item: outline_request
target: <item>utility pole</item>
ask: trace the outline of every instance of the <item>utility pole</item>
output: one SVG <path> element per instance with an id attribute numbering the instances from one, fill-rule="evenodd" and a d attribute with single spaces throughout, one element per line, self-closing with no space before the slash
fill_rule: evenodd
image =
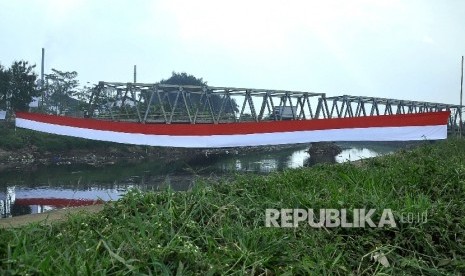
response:
<path id="1" fill-rule="evenodd" d="M 460 98 L 460 112 L 459 116 L 460 122 L 460 128 L 459 126 L 460 136 L 458 137 L 462 137 L 462 130 L 463 126 L 462 117 L 462 109 L 463 91 L 463 76 L 464 60 L 464 56 L 462 56 L 461 65 L 461 81 Z"/>
<path id="2" fill-rule="evenodd" d="M 45 50 L 46 49 L 42 48 L 42 54 L 41 69 L 41 88 L 43 87 L 44 83 L 44 62 Z"/>
<path id="3" fill-rule="evenodd" d="M 136 83 L 137 77 L 136 65 L 134 65 L 134 83 Z"/>
<path id="4" fill-rule="evenodd" d="M 41 94 L 41 98 L 38 98 L 38 100 L 40 100 L 38 104 L 38 107 L 41 108 L 45 99 L 45 89 L 44 91 L 45 83 L 44 72 L 45 54 L 45 49 L 43 48 L 42 47 L 41 65 L 41 77 L 40 84 Z"/>

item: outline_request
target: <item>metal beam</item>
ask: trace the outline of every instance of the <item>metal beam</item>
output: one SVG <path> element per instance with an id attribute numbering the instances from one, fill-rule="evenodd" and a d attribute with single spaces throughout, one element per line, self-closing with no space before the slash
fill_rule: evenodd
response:
<path id="1" fill-rule="evenodd" d="M 405 100 L 375 97 L 345 95 L 328 97 L 323 93 L 267 89 L 207 86 L 177 85 L 149 83 L 101 82 L 94 88 L 89 101 L 89 112 L 92 117 L 94 109 L 105 108 L 108 115 L 117 120 L 115 114 L 126 111 L 127 119 L 143 123 L 163 123 L 184 122 L 193 124 L 204 123 L 223 123 L 244 121 L 246 117 L 257 122 L 271 120 L 309 120 L 323 118 L 335 118 L 388 115 L 393 114 L 409 114 L 447 110 L 451 112 L 448 125 L 450 130 L 455 130 L 459 128 L 457 124 L 461 115 L 461 106 L 457 105 L 420 101 Z M 127 112 L 125 103 L 128 97 L 133 99 L 135 107 L 131 107 L 131 112 Z M 280 116 L 279 112 L 283 112 L 285 107 L 288 111 L 287 117 Z M 314 110 L 311 102 L 317 102 Z M 122 102 L 120 106 L 115 106 L 118 101 Z M 160 121 L 155 118 L 164 118 Z M 141 111 L 142 107 L 146 109 Z"/>

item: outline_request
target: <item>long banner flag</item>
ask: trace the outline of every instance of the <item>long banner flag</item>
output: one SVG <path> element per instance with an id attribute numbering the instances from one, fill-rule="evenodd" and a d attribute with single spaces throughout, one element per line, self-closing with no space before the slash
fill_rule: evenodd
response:
<path id="1" fill-rule="evenodd" d="M 330 141 L 402 141 L 447 139 L 447 123 L 450 113 L 449 111 L 423 113 L 325 119 L 273 121 L 208 124 L 149 124 L 109 121 L 85 118 L 79 118 L 32 113 L 16 112 L 16 126 L 42 132 L 96 140 L 139 145 L 170 147 L 199 148 L 215 148 L 291 144 Z"/>

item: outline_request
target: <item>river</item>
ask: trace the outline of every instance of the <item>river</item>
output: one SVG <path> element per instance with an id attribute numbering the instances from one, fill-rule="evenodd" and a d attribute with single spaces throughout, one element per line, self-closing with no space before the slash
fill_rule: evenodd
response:
<path id="1" fill-rule="evenodd" d="M 297 168 L 322 161 L 329 162 L 345 162 L 387 154 L 405 146 L 397 143 L 338 143 L 343 150 L 336 156 L 329 156 L 319 160 L 311 160 L 307 151 L 309 145 L 297 145 L 274 151 L 254 151 L 243 153 L 232 151 L 226 155 L 188 162 L 181 160 L 167 164 L 157 160 L 133 163 L 124 163 L 103 167 L 96 167 L 85 165 L 67 165 L 40 167 L 35 170 L 27 172 L 9 171 L 0 173 L 0 218 L 33 213 L 38 213 L 57 208 L 90 204 L 97 200 L 108 201 L 117 199 L 130 189 L 139 189 L 144 191 L 162 189 L 169 185 L 175 190 L 180 191 L 189 189 L 198 177 L 213 178 L 229 176 L 238 173 L 254 173 L 265 174 L 286 169 Z"/>

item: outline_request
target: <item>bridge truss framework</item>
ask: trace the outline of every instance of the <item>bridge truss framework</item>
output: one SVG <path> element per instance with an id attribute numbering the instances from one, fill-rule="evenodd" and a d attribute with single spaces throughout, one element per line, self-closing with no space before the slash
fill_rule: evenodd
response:
<path id="1" fill-rule="evenodd" d="M 326 97 L 325 93 L 264 89 L 204 86 L 175 85 L 148 83 L 100 82 L 93 90 L 89 103 L 89 116 L 97 118 L 119 121 L 134 121 L 142 123 L 189 123 L 193 124 L 206 123 L 221 123 L 251 121 L 289 120 L 303 120 L 403 114 L 445 111 L 451 111 L 448 123 L 448 129 L 452 132 L 459 132 L 462 121 L 462 109 L 460 105 L 371 97 L 343 95 L 343 96 Z M 278 110 L 283 107 L 287 108 L 287 117 L 282 116 Z"/>

